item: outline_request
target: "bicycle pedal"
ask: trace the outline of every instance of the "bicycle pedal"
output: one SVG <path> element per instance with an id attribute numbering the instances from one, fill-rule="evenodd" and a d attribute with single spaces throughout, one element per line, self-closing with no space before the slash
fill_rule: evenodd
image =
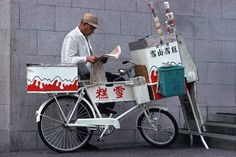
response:
<path id="1" fill-rule="evenodd" d="M 103 138 L 97 138 L 97 141 L 100 142 L 104 140 Z"/>

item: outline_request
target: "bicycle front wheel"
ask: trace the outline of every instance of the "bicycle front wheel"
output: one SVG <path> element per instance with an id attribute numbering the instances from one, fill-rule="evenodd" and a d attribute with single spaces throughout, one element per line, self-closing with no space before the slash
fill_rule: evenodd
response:
<path id="1" fill-rule="evenodd" d="M 151 108 L 150 110 L 149 108 L 148 116 L 146 116 L 143 112 L 140 116 L 138 120 L 138 128 L 142 136 L 145 140 L 148 143 L 156 147 L 165 147 L 171 144 L 176 140 L 178 132 L 178 126 L 175 119 L 174 118 L 170 113 L 156 108 Z"/>
<path id="2" fill-rule="evenodd" d="M 70 127 L 66 125 L 66 121 L 72 113 L 72 117 L 70 123 L 74 123 L 78 118 L 92 118 L 93 116 L 92 112 L 87 103 L 83 100 L 79 103 L 73 114 L 72 112 L 78 99 L 79 98 L 75 96 L 66 95 L 57 97 L 58 104 L 54 98 L 46 104 L 42 111 L 40 116 L 40 120 L 38 123 L 38 128 L 39 134 L 42 140 L 46 146 L 53 150 L 57 152 L 71 152 L 75 151 L 79 149 L 87 142 L 88 142 L 93 132 L 86 127 Z"/>

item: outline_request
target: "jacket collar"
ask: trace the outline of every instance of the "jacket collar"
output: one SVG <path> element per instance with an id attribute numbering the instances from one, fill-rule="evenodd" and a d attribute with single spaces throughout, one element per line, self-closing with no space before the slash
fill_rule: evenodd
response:
<path id="1" fill-rule="evenodd" d="M 80 30 L 78 26 L 75 28 L 75 30 L 77 33 L 85 38 L 85 37 Z"/>
<path id="2" fill-rule="evenodd" d="M 86 41 L 90 41 L 89 40 L 88 36 L 87 39 L 80 30 L 78 26 L 75 28 L 75 30 L 78 34 L 79 35 L 83 37 Z"/>

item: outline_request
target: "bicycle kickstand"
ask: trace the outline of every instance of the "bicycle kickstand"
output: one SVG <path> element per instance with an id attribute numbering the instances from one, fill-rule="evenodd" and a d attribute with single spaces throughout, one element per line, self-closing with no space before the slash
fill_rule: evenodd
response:
<path id="1" fill-rule="evenodd" d="M 104 129 L 99 137 L 98 139 L 97 137 L 97 141 L 99 141 L 99 142 L 103 140 L 103 137 L 106 132 L 109 128 L 110 127 L 106 125 L 105 124 Z M 113 114 L 110 114 L 109 118 L 111 118 Z"/>
<path id="2" fill-rule="evenodd" d="M 108 130 L 109 126 L 104 126 L 104 130 L 103 131 L 97 140 L 98 142 L 99 140 L 99 142 L 103 140 L 103 137 L 107 130 Z"/>

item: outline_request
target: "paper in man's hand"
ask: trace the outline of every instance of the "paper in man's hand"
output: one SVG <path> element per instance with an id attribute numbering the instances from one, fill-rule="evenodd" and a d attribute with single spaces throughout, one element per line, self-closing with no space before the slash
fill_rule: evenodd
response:
<path id="1" fill-rule="evenodd" d="M 113 59 L 111 58 L 116 59 L 118 59 L 121 53 L 121 48 L 118 44 L 110 53 L 104 54 L 102 56 L 98 57 L 98 60 L 104 60 L 104 58 L 108 58 L 109 60 L 109 58 Z"/>
<path id="2" fill-rule="evenodd" d="M 119 45 L 117 46 L 109 53 L 103 55 L 97 58 L 97 61 L 91 65 L 90 78 L 90 83 L 101 82 L 106 82 L 107 80 L 106 76 L 105 75 L 105 70 L 103 64 L 104 63 L 109 59 L 111 58 L 112 59 L 118 59 L 121 53 L 121 49 Z"/>

